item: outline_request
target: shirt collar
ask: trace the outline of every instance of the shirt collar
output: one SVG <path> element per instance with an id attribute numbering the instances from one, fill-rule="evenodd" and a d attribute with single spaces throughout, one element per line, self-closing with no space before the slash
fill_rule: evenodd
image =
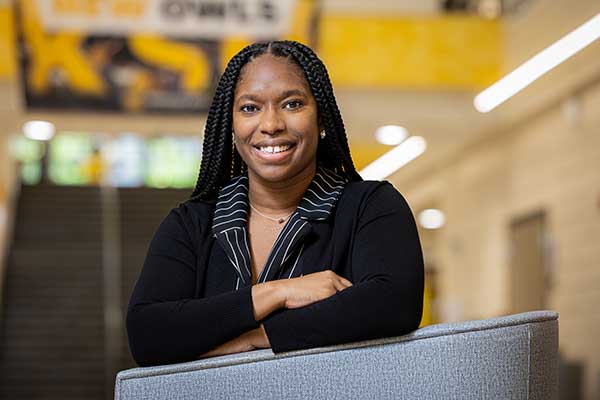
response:
<path id="1" fill-rule="evenodd" d="M 244 174 L 232 179 L 229 183 L 220 190 L 213 215 L 213 224 L 212 228 L 214 236 L 233 228 L 241 228 L 245 227 L 247 223 L 248 205 L 248 177 L 246 172 Z"/>
<path id="2" fill-rule="evenodd" d="M 296 210 L 300 215 L 300 217 L 306 220 L 325 220 L 330 216 L 346 184 L 346 180 L 332 170 L 321 167 L 319 167 L 312 181 L 307 189 Z"/>
<path id="3" fill-rule="evenodd" d="M 326 220 L 331 214 L 340 196 L 347 181 L 333 170 L 319 166 L 315 175 L 299 204 L 295 212 L 304 220 Z M 248 211 L 248 177 L 245 173 L 232 180 L 220 190 L 213 216 L 212 234 L 216 235 L 231 229 L 246 227 Z"/>

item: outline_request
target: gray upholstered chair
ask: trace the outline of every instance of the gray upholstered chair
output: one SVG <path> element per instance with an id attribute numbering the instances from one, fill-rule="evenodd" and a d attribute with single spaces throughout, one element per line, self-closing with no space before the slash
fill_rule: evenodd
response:
<path id="1" fill-rule="evenodd" d="M 558 314 L 550 311 L 537 311 L 491 319 L 429 326 L 403 336 L 276 354 L 267 349 L 171 365 L 133 369 L 122 371 L 116 377 L 115 396 L 116 400 L 151 399 L 425 399 L 556 399 L 558 391 Z"/>

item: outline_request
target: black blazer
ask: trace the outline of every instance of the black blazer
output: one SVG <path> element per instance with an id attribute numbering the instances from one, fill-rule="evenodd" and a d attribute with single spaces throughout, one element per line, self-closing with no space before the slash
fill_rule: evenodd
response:
<path id="1" fill-rule="evenodd" d="M 129 302 L 126 323 L 129 342 L 133 357 L 140 366 L 148 366 L 191 361 L 211 349 L 263 324 L 274 353 L 405 334 L 419 327 L 422 314 L 424 276 L 422 252 L 414 219 L 408 204 L 399 192 L 388 182 L 369 181 L 340 183 L 337 175 L 320 170 L 300 204 L 304 210 L 297 210 L 287 223 L 280 237 L 288 230 L 285 257 L 279 256 L 268 274 L 263 270 L 259 282 L 298 276 L 329 269 L 351 281 L 354 285 L 319 302 L 298 309 L 279 309 L 260 321 L 254 321 L 251 288 L 244 262 L 248 252 L 244 247 L 246 198 L 243 177 L 222 189 L 219 198 L 212 201 L 188 201 L 171 210 L 156 231 L 149 247 L 147 256 Z M 302 229 L 290 230 L 294 220 Z M 224 224 L 228 229 L 224 234 L 219 230 Z M 237 193 L 235 200 L 228 197 Z M 319 185 L 327 194 L 318 190 Z"/>

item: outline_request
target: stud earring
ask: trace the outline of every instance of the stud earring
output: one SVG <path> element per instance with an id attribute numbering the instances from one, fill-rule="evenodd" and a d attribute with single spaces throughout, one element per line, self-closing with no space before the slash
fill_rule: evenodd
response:
<path id="1" fill-rule="evenodd" d="M 320 133 L 321 140 L 322 138 L 323 140 L 326 136 L 326 131 L 324 130 L 323 129 Z"/>

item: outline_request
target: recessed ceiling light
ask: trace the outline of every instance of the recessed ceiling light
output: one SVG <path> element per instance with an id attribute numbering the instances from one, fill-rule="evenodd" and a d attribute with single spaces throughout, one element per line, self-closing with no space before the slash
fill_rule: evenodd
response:
<path id="1" fill-rule="evenodd" d="M 396 125 L 386 125 L 376 129 L 375 136 L 378 142 L 387 145 L 397 145 L 403 142 L 408 136 L 408 131 L 403 127 Z"/>
<path id="2" fill-rule="evenodd" d="M 384 179 L 406 164 L 414 159 L 423 153 L 427 147 L 426 140 L 420 136 L 412 136 L 383 155 L 374 161 L 359 172 L 363 179 L 368 180 L 380 180 Z"/>
<path id="3" fill-rule="evenodd" d="M 55 131 L 55 127 L 52 123 L 45 121 L 27 121 L 23 126 L 23 132 L 25 136 L 29 138 L 34 140 L 45 141 L 51 139 L 54 135 Z"/>
<path id="4" fill-rule="evenodd" d="M 419 223 L 423 228 L 428 229 L 438 229 L 445 225 L 445 215 L 441 210 L 437 209 L 425 209 L 419 213 L 418 218 Z"/>

